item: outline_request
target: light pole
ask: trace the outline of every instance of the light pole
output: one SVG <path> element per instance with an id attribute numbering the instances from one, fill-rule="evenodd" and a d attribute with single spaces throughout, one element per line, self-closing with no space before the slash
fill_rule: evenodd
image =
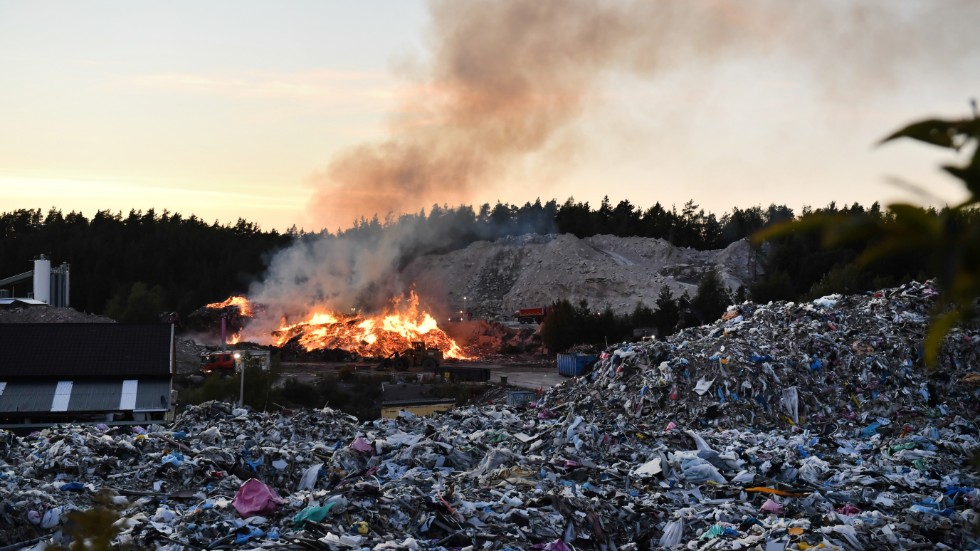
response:
<path id="1" fill-rule="evenodd" d="M 235 363 L 239 365 L 240 379 L 240 392 L 239 407 L 244 407 L 244 391 L 245 369 L 245 365 L 241 359 L 242 357 L 240 353 L 234 352 Z"/>
<path id="2" fill-rule="evenodd" d="M 464 319 L 468 318 L 467 310 L 466 305 L 467 297 L 463 295 L 463 300 L 464 306 L 462 314 L 462 316 Z"/>

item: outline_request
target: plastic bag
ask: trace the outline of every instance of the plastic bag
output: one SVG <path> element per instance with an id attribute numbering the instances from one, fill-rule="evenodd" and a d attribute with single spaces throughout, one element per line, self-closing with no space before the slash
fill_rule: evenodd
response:
<path id="1" fill-rule="evenodd" d="M 300 511 L 293 516 L 292 521 L 295 527 L 300 527 L 307 521 L 317 523 L 323 520 L 328 515 L 335 504 L 335 502 L 330 502 L 322 506 L 309 506 Z"/>
<path id="2" fill-rule="evenodd" d="M 782 403 L 788 416 L 792 419 L 795 424 L 799 424 L 798 406 L 799 402 L 797 386 L 787 388 L 782 391 Z"/>
<path id="3" fill-rule="evenodd" d="M 297 488 L 297 491 L 308 490 L 313 490 L 315 486 L 319 473 L 323 466 L 323 463 L 317 463 L 306 469 L 301 479 Z"/>
<path id="4" fill-rule="evenodd" d="M 665 527 L 664 532 L 659 542 L 662 547 L 668 548 L 672 548 L 680 544 L 683 536 L 684 528 L 683 518 L 678 520 L 669 522 Z"/>
<path id="5" fill-rule="evenodd" d="M 799 478 L 800 478 L 812 484 L 820 484 L 830 469 L 828 463 L 816 457 L 811 456 L 803 460 L 799 469 Z"/>
<path id="6" fill-rule="evenodd" d="M 275 491 L 257 479 L 249 479 L 238 490 L 233 501 L 233 506 L 243 518 L 259 515 L 265 516 L 275 512 L 284 502 Z"/>
<path id="7" fill-rule="evenodd" d="M 687 481 L 693 484 L 700 484 L 708 481 L 712 481 L 721 484 L 727 483 L 727 481 L 713 465 L 703 459 L 697 458 L 693 458 L 682 461 L 681 466 L 684 476 Z"/>
<path id="8" fill-rule="evenodd" d="M 769 513 L 773 514 L 780 515 L 784 514 L 784 508 L 782 505 L 770 498 L 761 506 L 760 510 Z"/>

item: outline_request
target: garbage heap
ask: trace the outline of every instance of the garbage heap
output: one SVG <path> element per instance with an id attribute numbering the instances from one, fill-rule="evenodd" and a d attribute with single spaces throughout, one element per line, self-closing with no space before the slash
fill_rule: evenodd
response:
<path id="1" fill-rule="evenodd" d="M 0 541 L 8 549 L 65 545 L 101 521 L 113 527 L 102 531 L 114 546 L 147 549 L 663 549 L 978 549 L 978 472 L 968 463 L 978 449 L 980 335 L 974 330 L 956 329 L 946 338 L 940 365 L 930 371 L 921 366 L 920 345 L 935 292 L 929 284 L 910 284 L 871 295 L 825 298 L 810 302 L 735 306 L 717 323 L 682 331 L 664 341 L 610 347 L 589 373 L 546 392 L 525 408 L 491 403 L 421 419 L 406 412 L 397 419 L 363 423 L 330 409 L 262 414 L 216 402 L 187 408 L 170 427 L 60 426 L 25 437 L 2 437 Z"/>

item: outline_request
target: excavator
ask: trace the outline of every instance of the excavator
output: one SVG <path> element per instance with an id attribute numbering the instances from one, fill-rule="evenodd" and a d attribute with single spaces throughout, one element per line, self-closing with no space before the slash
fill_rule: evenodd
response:
<path id="1" fill-rule="evenodd" d="M 426 369 L 435 371 L 443 361 L 443 353 L 439 348 L 427 347 L 425 343 L 421 341 L 414 341 L 409 348 L 400 353 L 396 352 L 383 360 L 382 367 L 393 367 L 399 371 L 404 371 L 412 367 L 421 367 Z"/>

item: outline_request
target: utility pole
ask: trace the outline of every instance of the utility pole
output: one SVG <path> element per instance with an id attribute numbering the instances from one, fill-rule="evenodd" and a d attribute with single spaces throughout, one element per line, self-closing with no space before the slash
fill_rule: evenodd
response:
<path id="1" fill-rule="evenodd" d="M 236 364 L 240 364 L 239 370 L 240 372 L 240 390 L 239 407 L 244 407 L 244 391 L 245 369 L 245 363 L 242 359 L 241 355 L 237 351 L 234 355 Z"/>

